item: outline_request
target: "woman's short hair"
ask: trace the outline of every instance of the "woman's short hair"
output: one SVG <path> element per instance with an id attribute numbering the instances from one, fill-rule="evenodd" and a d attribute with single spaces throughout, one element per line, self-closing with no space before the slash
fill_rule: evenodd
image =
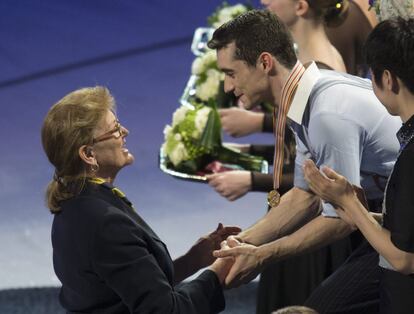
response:
<path id="1" fill-rule="evenodd" d="M 93 144 L 93 133 L 99 123 L 104 117 L 108 110 L 114 110 L 115 106 L 114 100 L 108 89 L 97 85 L 96 87 L 84 88 L 76 90 L 68 94 L 51 107 L 44 120 L 41 132 L 41 136 L 43 148 L 50 162 L 55 168 L 54 177 L 47 187 L 46 196 L 47 205 L 52 213 L 56 213 L 60 211 L 60 205 L 61 201 L 68 199 L 80 192 L 85 182 L 87 172 L 84 164 L 79 155 L 79 148 L 83 145 Z"/>

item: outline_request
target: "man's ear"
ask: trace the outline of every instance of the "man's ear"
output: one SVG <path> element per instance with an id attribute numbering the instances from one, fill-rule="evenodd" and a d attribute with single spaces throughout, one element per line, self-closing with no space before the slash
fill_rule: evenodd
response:
<path id="1" fill-rule="evenodd" d="M 304 16 L 309 13 L 309 3 L 305 0 L 298 0 L 296 3 L 295 8 L 295 12 L 297 16 Z"/>
<path id="2" fill-rule="evenodd" d="M 92 165 L 96 164 L 96 162 L 95 155 L 91 146 L 86 145 L 82 145 L 78 150 L 80 158 L 86 163 L 90 165 Z"/>
<path id="3" fill-rule="evenodd" d="M 400 85 L 397 78 L 395 74 L 394 74 L 388 70 L 384 70 L 382 76 L 382 81 L 383 85 L 387 90 L 391 91 L 395 94 L 398 94 L 400 89 Z"/>
<path id="4" fill-rule="evenodd" d="M 268 73 L 273 70 L 274 70 L 274 61 L 273 57 L 270 53 L 266 52 L 264 52 L 259 56 L 258 61 L 259 68 L 266 73 Z"/>

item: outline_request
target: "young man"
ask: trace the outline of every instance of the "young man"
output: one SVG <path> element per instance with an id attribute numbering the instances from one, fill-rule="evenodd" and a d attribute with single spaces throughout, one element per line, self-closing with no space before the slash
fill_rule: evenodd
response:
<path id="1" fill-rule="evenodd" d="M 309 161 L 305 164 L 305 175 L 313 190 L 323 197 L 341 206 L 340 212 L 346 213 L 380 255 L 379 267 L 380 271 L 380 313 L 412 313 L 414 308 L 414 195 L 413 191 L 414 179 L 414 66 L 412 61 L 414 57 L 414 19 L 405 20 L 400 18 L 393 20 L 387 20 L 379 24 L 370 35 L 366 43 L 367 62 L 372 71 L 374 92 L 390 114 L 400 116 L 403 124 L 397 134 L 400 145 L 400 153 L 388 182 L 383 206 L 382 225 L 370 216 L 355 196 L 351 186 L 345 178 L 328 169 L 323 170 L 330 180 L 321 175 L 313 163 Z M 330 286 L 318 288 L 314 295 L 323 295 Z"/>
<path id="2" fill-rule="evenodd" d="M 372 205 L 379 204 L 386 178 L 392 169 L 398 150 L 398 143 L 393 135 L 399 127 L 399 120 L 389 116 L 372 91 L 369 81 L 331 71 L 320 71 L 313 62 L 305 68 L 296 58 L 291 39 L 287 30 L 274 14 L 266 11 L 253 10 L 224 25 L 215 31 L 209 47 L 217 50 L 218 66 L 225 74 L 225 91 L 234 93 L 248 109 L 263 101 L 280 104 L 278 119 L 286 115 L 290 126 L 294 132 L 297 145 L 294 187 L 282 197 L 278 205 L 274 205 L 271 211 L 254 225 L 240 234 L 237 239 L 228 239 L 230 246 L 242 242 L 240 246 L 216 252 L 217 257 L 233 256 L 237 259 L 226 280 L 231 286 L 252 280 L 266 264 L 311 250 L 326 245 L 344 237 L 354 230 L 355 226 L 339 218 L 331 204 L 322 202 L 318 196 L 311 192 L 304 178 L 302 166 L 306 159 L 312 158 L 318 166 L 327 165 L 340 172 L 353 184 L 363 187 Z M 368 280 L 351 285 L 338 285 L 328 308 L 346 310 L 358 303 L 355 290 L 364 289 L 379 278 L 375 266 L 378 256 L 368 245 L 357 249 L 362 262 L 356 269 L 350 269 L 351 277 L 357 279 L 363 276 Z M 378 304 L 359 304 L 364 313 L 375 312 Z M 279 129 L 283 129 L 283 121 L 278 120 Z M 276 160 L 280 160 L 280 154 L 276 151 Z M 280 178 L 280 172 L 276 171 L 275 178 Z"/>

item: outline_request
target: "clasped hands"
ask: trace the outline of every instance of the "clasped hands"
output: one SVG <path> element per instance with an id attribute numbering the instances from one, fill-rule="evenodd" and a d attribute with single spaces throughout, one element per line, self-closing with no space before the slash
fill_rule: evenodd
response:
<path id="1" fill-rule="evenodd" d="M 242 242 L 237 236 L 229 236 L 226 240 L 221 243 L 221 249 L 213 252 L 213 255 L 219 259 L 216 260 L 231 260 L 232 264 L 225 278 L 224 282 L 225 288 L 234 288 L 251 281 L 260 273 L 263 267 L 264 260 L 261 256 L 259 248 L 253 245 Z"/>
<path id="2" fill-rule="evenodd" d="M 220 282 L 225 286 L 229 288 L 235 287 L 248 282 L 255 278 L 261 269 L 261 260 L 258 252 L 258 248 L 252 245 L 244 243 L 236 236 L 242 230 L 238 227 L 234 226 L 224 226 L 220 223 L 216 230 L 200 238 L 190 249 L 185 255 L 183 259 L 185 260 L 186 270 L 190 275 L 200 269 L 209 266 L 209 269 L 215 272 Z"/>

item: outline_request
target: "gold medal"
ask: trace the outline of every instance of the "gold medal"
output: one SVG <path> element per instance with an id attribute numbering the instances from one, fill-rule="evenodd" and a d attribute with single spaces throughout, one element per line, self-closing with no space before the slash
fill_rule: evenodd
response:
<path id="1" fill-rule="evenodd" d="M 279 205 L 280 201 L 280 195 L 278 191 L 276 190 L 271 190 L 268 194 L 267 198 L 268 204 L 271 207 L 275 207 Z"/>

